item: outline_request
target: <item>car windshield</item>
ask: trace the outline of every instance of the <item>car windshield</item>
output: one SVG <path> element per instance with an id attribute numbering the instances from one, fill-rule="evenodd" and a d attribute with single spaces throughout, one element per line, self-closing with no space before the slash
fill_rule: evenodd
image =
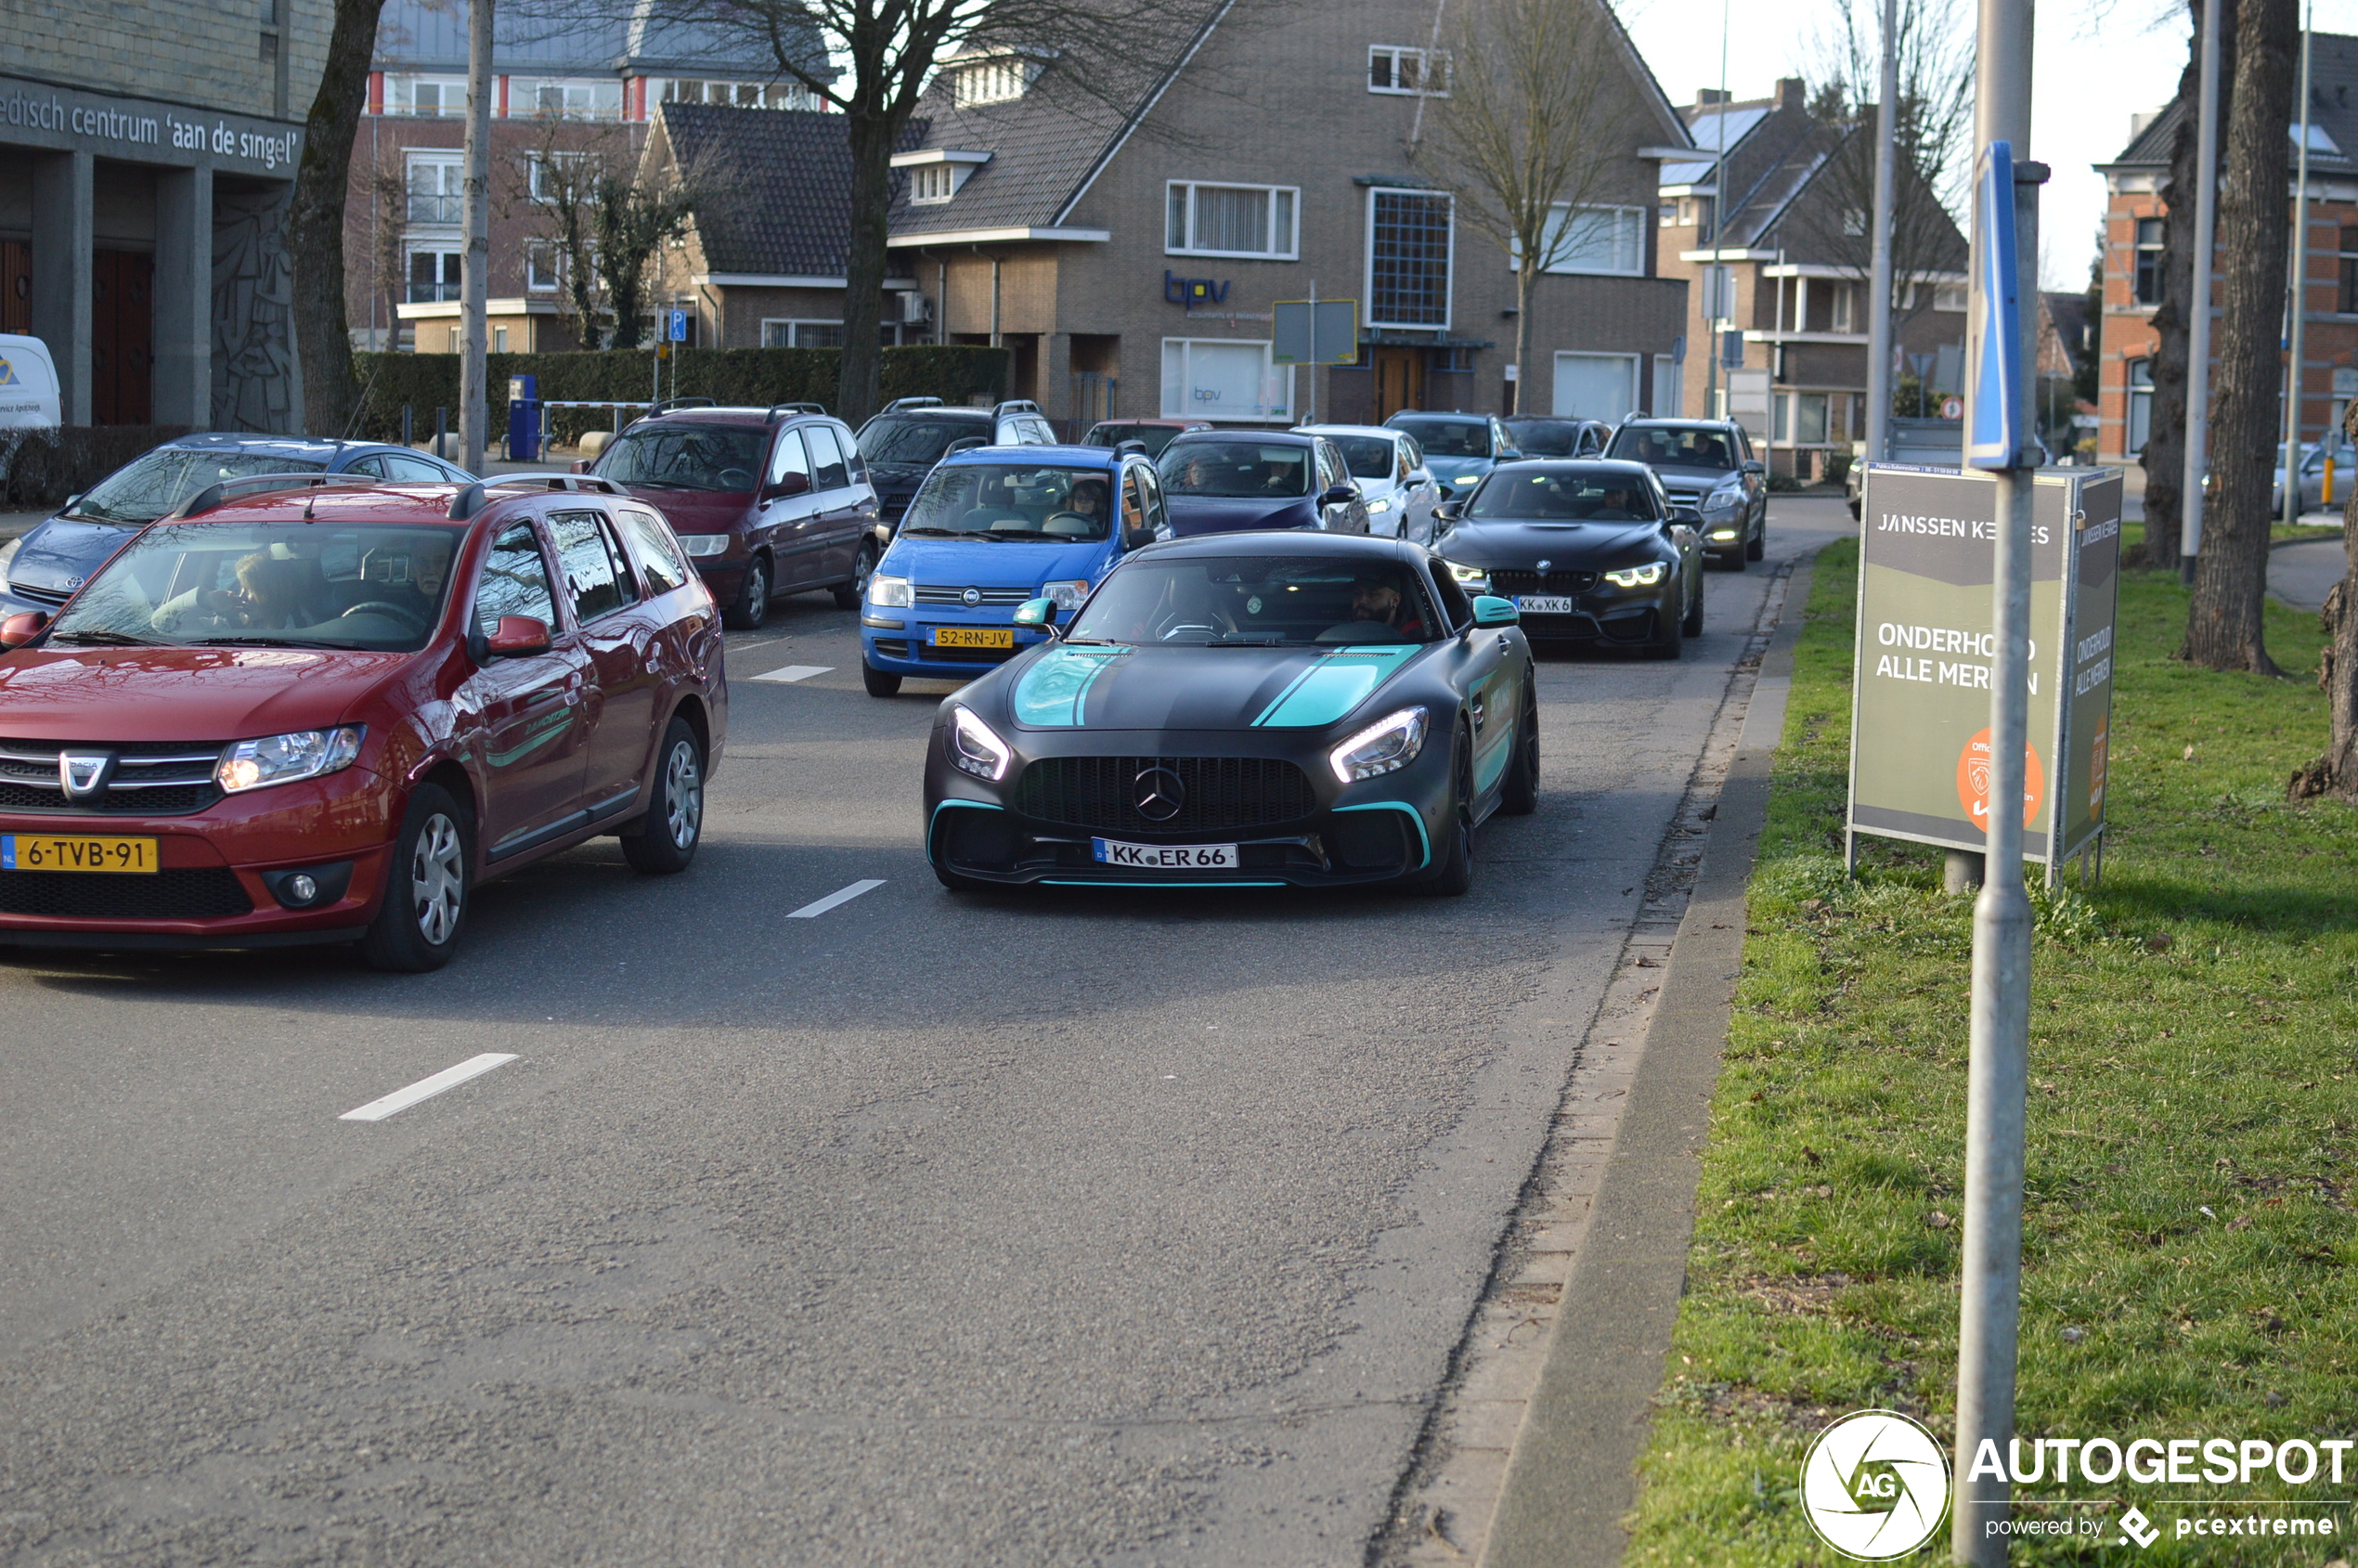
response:
<path id="1" fill-rule="evenodd" d="M 440 614 L 454 551 L 465 530 L 449 525 L 345 526 L 293 522 L 165 524 L 149 528 L 111 559 L 47 628 L 51 643 L 295 647 L 409 652 L 423 646 Z"/>
<path id="2" fill-rule="evenodd" d="M 325 462 L 248 451 L 223 452 L 166 447 L 149 452 L 109 476 L 74 504 L 71 515 L 106 522 L 146 524 L 162 516 L 208 486 L 227 480 L 278 473 L 314 473 L 325 471 Z"/>
<path id="3" fill-rule="evenodd" d="M 1638 461 L 1652 466 L 1679 466 L 1725 472 L 1736 468 L 1725 433 L 1716 430 L 1630 427 L 1623 429 L 1616 436 L 1608 455 L 1616 460 Z"/>
<path id="4" fill-rule="evenodd" d="M 1066 641 L 1129 644 L 1163 643 L 1222 646 L 1352 645 L 1429 641 L 1439 624 L 1412 569 L 1396 561 L 1277 557 L 1146 558 L 1134 559 L 1108 577 L 1067 631 Z"/>
<path id="5" fill-rule="evenodd" d="M 1458 458 L 1485 458 L 1493 456 L 1487 421 L 1477 420 L 1407 417 L 1396 420 L 1394 425 L 1414 434 L 1428 457 Z"/>
<path id="6" fill-rule="evenodd" d="M 1275 445 L 1250 441 L 1196 440 L 1168 447 L 1157 463 L 1167 493 L 1220 498 L 1289 499 L 1310 495 L 1314 467 L 1309 446 Z"/>
<path id="7" fill-rule="evenodd" d="M 1570 457 L 1574 455 L 1580 428 L 1577 421 L 1535 419 L 1505 421 L 1505 427 L 1514 438 L 1520 450 L 1527 457 Z"/>
<path id="8" fill-rule="evenodd" d="M 628 430 L 610 446 L 594 471 L 602 477 L 628 486 L 723 492 L 754 490 L 768 444 L 768 429 L 698 423 L 653 421 Z"/>
<path id="9" fill-rule="evenodd" d="M 1535 473 L 1510 466 L 1494 473 L 1467 506 L 1467 517 L 1473 521 L 1513 520 L 1626 522 L 1656 520 L 1656 513 L 1651 487 L 1639 475 L 1587 471 L 1544 470 Z"/>
<path id="10" fill-rule="evenodd" d="M 1107 422 L 1093 427 L 1086 438 L 1086 445 L 1112 447 L 1125 441 L 1138 441 L 1149 457 L 1158 457 L 1180 432 L 1174 426 L 1160 424 Z"/>
<path id="11" fill-rule="evenodd" d="M 1110 475 L 1104 469 L 1010 462 L 961 462 L 935 468 L 915 493 L 900 530 L 902 535 L 965 537 L 998 541 L 1054 540 L 1058 542 L 1104 540 L 1110 537 Z"/>
<path id="12" fill-rule="evenodd" d="M 865 423 L 856 440 L 862 457 L 871 463 L 928 465 L 939 460 L 951 442 L 966 437 L 991 438 L 987 421 L 913 414 L 879 416 Z"/>
<path id="13" fill-rule="evenodd" d="M 1351 474 L 1359 479 L 1389 480 L 1393 477 L 1395 447 L 1392 439 L 1376 436 L 1335 435 L 1330 438 L 1341 451 Z"/>

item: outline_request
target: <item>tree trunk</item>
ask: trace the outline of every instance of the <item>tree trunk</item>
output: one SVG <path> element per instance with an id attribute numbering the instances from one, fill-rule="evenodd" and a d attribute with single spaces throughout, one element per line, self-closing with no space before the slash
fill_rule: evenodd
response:
<path id="1" fill-rule="evenodd" d="M 879 401 L 882 293 L 886 276 L 891 157 L 904 127 L 900 119 L 887 113 L 853 107 L 847 115 L 852 168 L 850 196 L 851 223 L 847 254 L 844 321 L 836 415 L 856 428 L 875 411 Z"/>
<path id="2" fill-rule="evenodd" d="M 2292 775 L 2287 793 L 2292 799 L 2329 795 L 2358 804 L 2358 489 L 2353 491 L 2344 509 L 2345 577 L 2328 595 L 2321 618 L 2330 641 L 2323 653 L 2318 682 L 2326 693 L 2330 725 L 2328 748 L 2319 759 Z M 2344 433 L 2353 440 L 2358 438 L 2347 415 Z M 2358 404 L 2353 404 L 2351 413 L 2358 416 Z"/>
<path id="3" fill-rule="evenodd" d="M 2262 616 L 2282 371 L 2281 336 L 2287 285 L 2288 131 L 2298 39 L 2296 0 L 2242 0 L 2237 8 L 2235 76 L 2220 203 L 2219 235 L 2223 297 L 2209 447 L 2213 484 L 2189 611 L 2184 657 L 2213 669 L 2278 674 L 2264 648 Z"/>
<path id="4" fill-rule="evenodd" d="M 1533 372 L 1531 361 L 1533 332 L 1531 315 L 1531 298 L 1535 271 L 1527 256 L 1518 267 L 1515 356 L 1517 381 L 1512 390 L 1512 413 L 1517 415 L 1536 412 L 1529 407 L 1526 391 Z"/>
<path id="5" fill-rule="evenodd" d="M 351 421 L 356 397 L 345 301 L 344 222 L 352 149 L 362 112 L 382 0 L 336 0 L 324 71 L 310 110 L 288 218 L 286 243 L 292 269 L 294 331 L 303 372 L 304 433 L 316 436 L 341 437 Z"/>

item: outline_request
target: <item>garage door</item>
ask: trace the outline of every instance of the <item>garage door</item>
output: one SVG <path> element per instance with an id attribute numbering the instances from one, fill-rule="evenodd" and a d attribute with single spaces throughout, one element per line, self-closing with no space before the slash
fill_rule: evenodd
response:
<path id="1" fill-rule="evenodd" d="M 1561 353 L 1556 356 L 1553 414 L 1558 418 L 1577 418 L 1614 421 L 1638 408 L 1637 380 L 1639 360 L 1637 356 Z"/>

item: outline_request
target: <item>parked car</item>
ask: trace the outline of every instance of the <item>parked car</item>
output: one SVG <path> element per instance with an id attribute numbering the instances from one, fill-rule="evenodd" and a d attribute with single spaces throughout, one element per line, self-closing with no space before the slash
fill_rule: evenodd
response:
<path id="1" fill-rule="evenodd" d="M 991 408 L 960 407 L 928 396 L 898 399 L 860 427 L 858 444 L 879 500 L 880 542 L 887 542 L 913 494 L 933 465 L 955 445 L 1002 446 L 1055 444 L 1056 434 L 1035 403 L 1026 400 L 1003 401 Z"/>
<path id="2" fill-rule="evenodd" d="M 402 482 L 468 483 L 475 476 L 438 458 L 395 445 L 230 433 L 205 433 L 183 436 L 152 448 L 68 501 L 51 517 L 0 549 L 0 614 L 55 610 L 102 564 L 144 526 L 212 485 L 264 474 L 337 473 Z"/>
<path id="3" fill-rule="evenodd" d="M 1613 439 L 1613 426 L 1600 421 L 1526 416 L 1502 418 L 1501 423 L 1522 455 L 1528 458 L 1583 458 L 1601 456 Z"/>
<path id="4" fill-rule="evenodd" d="M 1466 495 L 1497 462 L 1514 460 L 1523 455 L 1496 416 L 1458 412 L 1401 411 L 1385 421 L 1387 427 L 1406 431 L 1418 440 L 1428 467 L 1448 494 Z"/>
<path id="5" fill-rule="evenodd" d="M 1701 634 L 1704 624 L 1704 557 L 1696 529 L 1674 517 L 1660 479 L 1643 464 L 1603 460 L 1523 461 L 1496 470 L 1470 498 L 1443 507 L 1445 530 L 1434 547 L 1464 590 L 1512 600 L 1530 641 L 1577 641 L 1641 647 L 1650 657 L 1678 658 L 1685 637 Z"/>
<path id="6" fill-rule="evenodd" d="M 1045 635 L 1039 626 L 1018 626 L 1013 612 L 1025 602 L 1046 598 L 1061 612 L 1075 610 L 1114 561 L 1169 529 L 1162 495 L 1153 465 L 1137 453 L 1089 447 L 1043 447 L 1025 445 L 953 452 L 932 470 L 911 504 L 900 529 L 869 584 L 861 627 L 864 686 L 871 696 L 888 697 L 910 677 L 963 680 L 1010 658 Z"/>
<path id="7" fill-rule="evenodd" d="M 47 344 L 38 337 L 0 333 L 0 431 L 56 430 L 61 424 L 61 403 L 59 383 Z"/>
<path id="8" fill-rule="evenodd" d="M 1441 485 L 1426 465 L 1417 440 L 1406 432 L 1383 426 L 1318 425 L 1296 427 L 1296 433 L 1324 436 L 1335 445 L 1367 504 L 1371 534 L 1430 542 L 1434 531 L 1433 510 L 1443 499 Z"/>
<path id="9" fill-rule="evenodd" d="M 1116 447 L 1126 441 L 1137 441 L 1149 458 L 1157 457 L 1174 436 L 1187 431 L 1212 429 L 1209 421 L 1155 419 L 1100 421 L 1093 425 L 1082 439 L 1084 445 L 1109 447 Z"/>
<path id="10" fill-rule="evenodd" d="M 855 609 L 883 547 L 872 533 L 878 520 L 878 499 L 848 426 L 801 405 L 769 408 L 706 406 L 668 409 L 631 423 L 607 446 L 590 471 L 662 509 L 732 628 L 748 629 L 761 626 L 776 595 L 827 589 L 840 608 Z"/>
<path id="11" fill-rule="evenodd" d="M 1675 520 L 1694 524 L 1703 535 L 1706 555 L 1740 572 L 1747 562 L 1764 559 L 1768 489 L 1766 464 L 1756 457 L 1748 433 L 1736 421 L 1643 418 L 1633 415 L 1620 422 L 1608 455 L 1614 460 L 1642 463 L 1657 475 L 1667 496 Z"/>
<path id="12" fill-rule="evenodd" d="M 1260 533 L 1180 539 L 1145 547 L 1117 564 L 1062 633 L 1027 650 L 942 703 L 926 754 L 924 820 L 928 856 L 940 881 L 954 891 L 1013 884 L 1256 888 L 1395 883 L 1446 896 L 1465 893 L 1472 878 L 1471 837 L 1492 812 L 1530 813 L 1539 802 L 1539 731 L 1532 655 L 1509 603 L 1466 596 L 1423 548 L 1402 541 L 1322 533 Z M 1017 614 L 1043 619 L 1052 606 L 1036 601 Z"/>
<path id="13" fill-rule="evenodd" d="M 700 843 L 704 789 L 723 746 L 727 693 L 717 608 L 664 518 L 606 480 L 555 474 L 411 486 L 318 474 L 215 484 L 145 530 L 55 613 L 21 612 L 0 623 L 0 943 L 105 948 L 355 942 L 373 965 L 409 972 L 441 966 L 456 948 L 475 885 L 601 835 L 619 835 L 628 863 L 650 875 L 684 870 Z"/>
<path id="14" fill-rule="evenodd" d="M 1337 447 L 1326 437 L 1294 433 L 1206 430 L 1175 436 L 1156 461 L 1170 514 L 1170 528 L 1175 536 L 1264 529 L 1310 528 L 1340 533 L 1370 533 L 1369 511 Z"/>

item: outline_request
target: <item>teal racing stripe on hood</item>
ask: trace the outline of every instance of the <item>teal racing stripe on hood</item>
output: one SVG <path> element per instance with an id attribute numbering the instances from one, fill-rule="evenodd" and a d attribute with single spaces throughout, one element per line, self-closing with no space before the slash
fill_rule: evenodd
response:
<path id="1" fill-rule="evenodd" d="M 1128 650 L 1086 650 L 1057 648 L 1036 660 L 1019 679 L 1011 701 L 1017 722 L 1033 727 L 1080 727 L 1083 722 L 1083 709 L 1089 689 L 1105 668 Z"/>
<path id="2" fill-rule="evenodd" d="M 1255 727 L 1319 727 L 1332 723 L 1354 709 L 1421 650 L 1422 644 L 1390 644 L 1366 647 L 1341 647 L 1325 655 L 1295 680 L 1253 722 Z"/>

